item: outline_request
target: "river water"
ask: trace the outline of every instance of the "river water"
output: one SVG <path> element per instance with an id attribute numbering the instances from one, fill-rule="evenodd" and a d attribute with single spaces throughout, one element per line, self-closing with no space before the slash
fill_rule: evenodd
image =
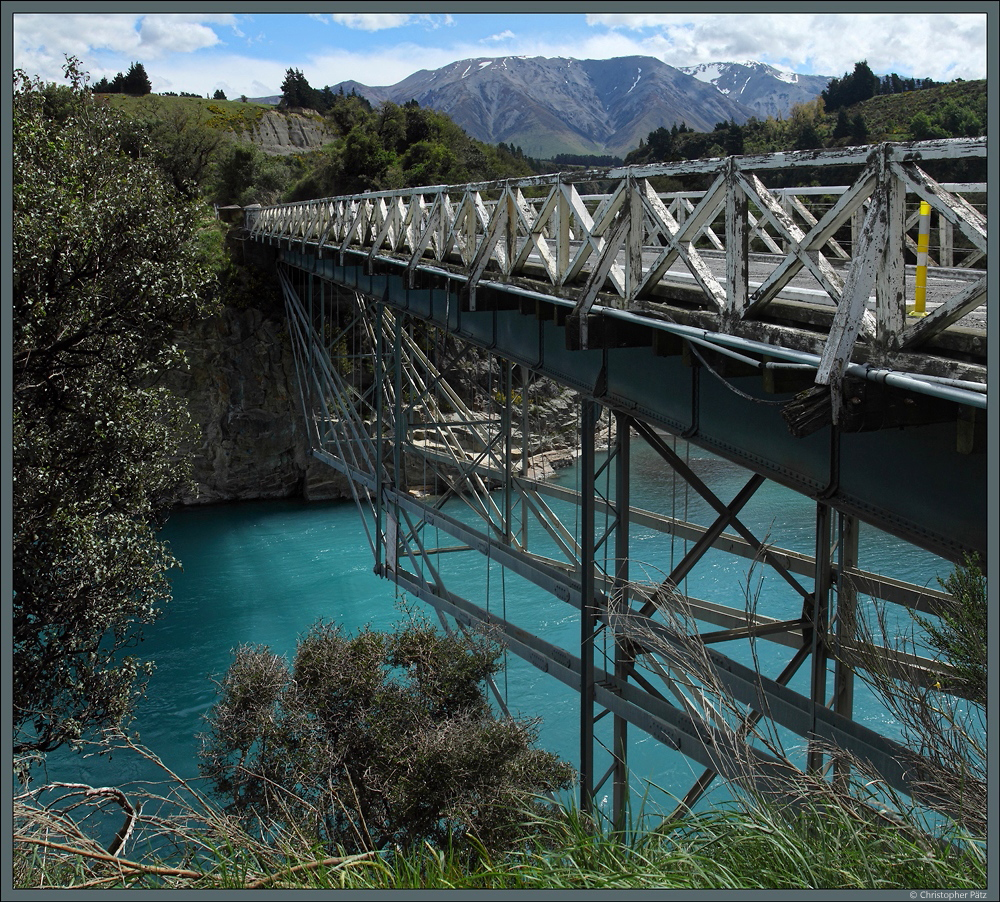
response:
<path id="1" fill-rule="evenodd" d="M 217 695 L 214 680 L 225 672 L 238 645 L 267 645 L 274 652 L 292 656 L 298 638 L 320 618 L 338 623 L 351 633 L 363 627 L 389 629 L 406 616 L 392 584 L 374 575 L 372 555 L 355 506 L 348 503 L 306 503 L 281 501 L 188 508 L 172 514 L 164 533 L 184 569 L 173 576 L 173 599 L 158 622 L 147 628 L 139 653 L 157 663 L 134 723 L 143 743 L 176 773 L 186 778 L 197 774 L 198 735 Z M 500 683 L 514 712 L 541 719 L 539 744 L 575 763 L 579 751 L 579 710 L 576 694 L 512 654 Z M 779 546 L 811 553 L 815 508 L 808 499 L 767 483 L 740 515 L 744 523 Z M 947 563 L 874 530 L 862 528 L 860 567 L 935 588 L 950 569 Z M 633 505 L 701 522 L 697 505 L 650 451 L 633 448 Z M 632 727 L 629 763 L 639 782 L 645 778 L 681 794 L 702 770 Z M 115 784 L 156 779 L 160 774 L 140 757 L 116 755 L 110 760 L 59 754 L 52 763 L 49 776 L 72 781 Z M 748 562 L 717 557 L 696 568 L 686 589 L 694 596 L 741 604 L 731 596 L 747 583 Z M 530 607 L 545 637 L 571 650 L 579 643 L 578 612 L 550 596 L 540 593 L 520 602 Z M 669 540 L 636 530 L 633 536 L 633 578 L 665 572 L 680 549 L 670 549 Z M 734 465 L 692 447 L 690 464 L 725 500 L 741 488 L 749 474 Z M 797 616 L 801 601 L 779 581 L 771 580 L 762 595 L 761 612 L 779 618 Z M 895 728 L 881 705 L 860 687 L 856 699 L 856 719 L 890 734 Z M 761 642 L 767 672 L 774 676 L 792 651 Z M 485 606 L 482 574 L 454 590 Z M 495 606 L 503 581 L 493 570 L 489 589 Z M 577 475 L 573 467 L 560 473 L 559 481 L 572 485 Z"/>

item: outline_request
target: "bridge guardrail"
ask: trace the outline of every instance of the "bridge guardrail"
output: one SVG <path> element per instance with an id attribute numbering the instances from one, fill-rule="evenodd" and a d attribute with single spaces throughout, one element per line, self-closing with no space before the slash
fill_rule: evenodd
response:
<path id="1" fill-rule="evenodd" d="M 886 366 L 894 355 L 919 349 L 986 302 L 986 215 L 962 194 L 985 189 L 981 184 L 947 184 L 934 180 L 923 167 L 937 161 L 986 160 L 985 137 L 869 146 L 833 151 L 806 151 L 591 170 L 454 186 L 433 186 L 313 200 L 247 211 L 246 225 L 252 237 L 314 246 L 318 253 L 356 253 L 404 264 L 411 281 L 418 268 L 446 269 L 464 279 L 472 308 L 480 280 L 505 281 L 528 278 L 545 283 L 555 296 L 571 300 L 581 323 L 581 347 L 587 347 L 587 315 L 595 306 L 640 312 L 657 300 L 665 280 L 682 272 L 721 331 L 740 334 L 741 325 L 762 319 L 800 273 L 811 277 L 815 294 L 835 309 L 817 377 L 818 384 L 837 384 L 850 362 L 857 343 L 866 345 L 866 361 Z M 939 259 L 967 273 L 926 317 L 909 317 L 905 254 L 916 250 L 917 205 L 924 200 L 939 220 Z M 849 186 L 789 188 L 764 184 L 770 174 L 818 168 L 853 175 Z M 662 194 L 654 189 L 654 179 L 701 176 L 711 181 L 707 190 Z M 751 279 L 751 255 L 759 250 L 771 255 L 771 269 L 761 278 Z M 803 199 L 818 192 L 829 196 L 825 211 L 816 216 Z M 577 190 L 595 183 L 607 184 L 608 192 L 594 197 Z M 724 258 L 725 272 L 713 270 L 711 257 Z"/>

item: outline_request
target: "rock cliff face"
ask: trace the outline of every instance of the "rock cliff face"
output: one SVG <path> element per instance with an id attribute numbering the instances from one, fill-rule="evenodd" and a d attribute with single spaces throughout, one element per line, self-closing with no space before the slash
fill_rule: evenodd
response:
<path id="1" fill-rule="evenodd" d="M 269 111 L 264 112 L 261 118 L 249 136 L 250 140 L 267 153 L 282 155 L 288 155 L 316 150 L 334 138 L 320 116 L 312 111 L 288 112 Z"/>
<path id="2" fill-rule="evenodd" d="M 186 401 L 195 427 L 186 452 L 193 458 L 196 489 L 182 498 L 181 504 L 192 505 L 249 500 L 300 498 L 311 501 L 352 499 L 347 480 L 330 467 L 311 458 L 299 395 L 295 364 L 282 310 L 264 307 L 226 308 L 218 315 L 188 328 L 178 339 L 188 358 L 188 368 L 168 374 L 167 385 Z M 578 421 L 574 395 L 546 380 L 535 380 L 529 390 L 534 410 L 530 446 L 529 475 L 543 480 L 576 459 Z M 411 486 L 420 486 L 425 466 L 418 460 L 408 478 Z M 451 374 L 451 379 L 473 385 L 478 373 L 473 371 Z M 521 437 L 515 434 L 513 447 L 521 449 Z M 601 445 L 609 438 L 603 431 L 597 438 Z M 428 491 L 439 491 L 441 486 L 423 486 Z"/>
<path id="3" fill-rule="evenodd" d="M 189 450 L 194 459 L 197 492 L 182 499 L 186 505 L 228 501 L 296 497 L 318 500 L 351 497 L 346 485 L 336 472 L 309 457 L 291 348 L 281 317 L 263 310 L 226 308 L 220 315 L 189 328 L 181 340 L 189 361 L 188 371 L 172 373 L 168 383 L 188 403 L 197 431 Z"/>

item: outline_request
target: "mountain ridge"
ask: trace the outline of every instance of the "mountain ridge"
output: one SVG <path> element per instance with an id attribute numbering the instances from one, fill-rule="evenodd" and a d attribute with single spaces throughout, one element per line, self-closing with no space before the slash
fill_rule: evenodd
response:
<path id="1" fill-rule="evenodd" d="M 693 66 L 679 67 L 681 71 L 709 84 L 742 106 L 748 107 L 757 118 L 781 118 L 787 115 L 794 105 L 813 101 L 827 87 L 833 76 L 804 75 L 756 61 L 749 60 L 744 62 L 711 62 Z"/>
<path id="2" fill-rule="evenodd" d="M 546 157 L 559 153 L 622 154 L 633 148 L 652 129 L 678 120 L 693 128 L 710 128 L 720 119 L 748 119 L 741 108 L 716 89 L 652 57 L 620 57 L 607 60 L 507 56 L 462 59 L 435 70 L 420 70 L 392 86 L 368 86 L 354 80 L 331 86 L 333 90 L 354 91 L 373 103 L 417 101 L 420 105 L 445 112 L 472 137 L 493 144 L 503 142 L 521 147 L 527 156 Z"/>
<path id="3" fill-rule="evenodd" d="M 746 122 L 751 116 L 785 115 L 793 104 L 815 99 L 831 79 L 788 73 L 762 63 L 709 63 L 699 67 L 675 68 L 652 56 L 628 56 L 602 60 L 506 56 L 465 58 L 434 70 L 418 70 L 392 86 L 371 86 L 352 79 L 330 87 L 333 91 L 355 92 L 376 105 L 389 101 L 399 104 L 414 100 L 421 106 L 445 112 L 472 137 L 491 144 L 505 143 L 520 147 L 527 156 L 546 158 L 560 153 L 624 155 L 656 128 L 683 124 L 690 129 L 710 131 L 718 121 Z M 733 95 L 733 87 L 742 78 L 742 90 Z"/>

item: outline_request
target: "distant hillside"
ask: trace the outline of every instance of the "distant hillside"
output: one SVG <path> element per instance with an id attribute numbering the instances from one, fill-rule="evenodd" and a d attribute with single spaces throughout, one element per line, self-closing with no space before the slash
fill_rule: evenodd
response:
<path id="1" fill-rule="evenodd" d="M 109 101 L 132 115 L 173 123 L 175 130 L 181 131 L 196 122 L 211 129 L 235 135 L 254 143 L 267 153 L 279 155 L 298 154 L 318 149 L 334 137 L 332 127 L 319 116 L 273 109 L 273 106 L 254 101 L 212 100 L 198 97 L 148 94 L 140 97 L 119 94 L 103 95 Z"/>
<path id="2" fill-rule="evenodd" d="M 956 109 L 968 110 L 979 119 L 984 135 L 987 123 L 987 80 L 961 80 L 927 89 L 897 94 L 873 97 L 851 108 L 850 112 L 861 114 L 874 141 L 910 140 L 915 137 L 910 129 L 916 114 L 924 113 L 932 122 L 938 121 L 941 128 L 953 137 L 971 137 L 978 133 L 969 134 L 969 129 L 958 129 L 950 114 Z"/>
<path id="3" fill-rule="evenodd" d="M 641 145 L 624 157 L 627 165 L 675 161 L 738 154 L 758 154 L 792 150 L 809 150 L 873 144 L 889 141 L 903 141 L 982 136 L 987 132 L 987 82 L 983 81 L 960 81 L 902 93 L 876 96 L 834 112 L 825 112 L 821 101 L 798 105 L 788 118 L 751 119 L 742 124 L 722 123 L 707 131 L 659 128 L 650 132 Z M 969 172 L 971 180 L 982 181 L 981 162 L 945 167 L 956 180 L 961 172 Z"/>

